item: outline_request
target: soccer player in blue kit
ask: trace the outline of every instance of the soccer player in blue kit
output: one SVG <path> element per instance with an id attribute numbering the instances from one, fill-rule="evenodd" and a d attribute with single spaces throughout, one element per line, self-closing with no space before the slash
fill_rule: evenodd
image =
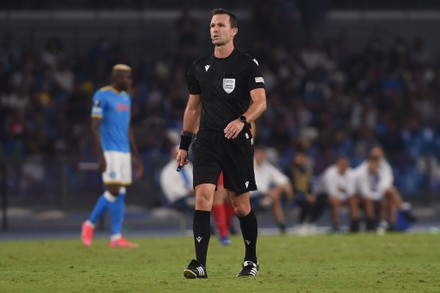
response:
<path id="1" fill-rule="evenodd" d="M 132 176 L 131 155 L 136 159 L 136 177 L 140 178 L 143 174 L 143 166 L 130 125 L 131 99 L 127 92 L 130 88 L 132 83 L 132 70 L 128 65 L 118 64 L 113 67 L 112 74 L 112 84 L 99 89 L 93 97 L 92 116 L 92 127 L 99 160 L 99 165 L 106 191 L 99 198 L 89 218 L 83 223 L 81 238 L 83 244 L 87 247 L 91 246 L 94 229 L 97 221 L 109 209 L 111 220 L 111 236 L 110 247 L 135 248 L 138 244 L 127 241 L 121 234 L 125 210 L 125 199 L 126 187 L 132 183 Z"/>

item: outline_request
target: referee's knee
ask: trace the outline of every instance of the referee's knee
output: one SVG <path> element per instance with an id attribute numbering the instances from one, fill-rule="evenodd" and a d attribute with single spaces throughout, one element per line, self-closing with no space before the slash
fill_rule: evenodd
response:
<path id="1" fill-rule="evenodd" d="M 200 195 L 197 195 L 196 198 L 195 206 L 196 210 L 203 210 L 207 211 L 211 210 L 213 203 L 213 198 L 208 197 Z"/>
<path id="2" fill-rule="evenodd" d="M 235 204 L 234 206 L 234 210 L 236 214 L 238 217 L 242 217 L 246 216 L 250 213 L 251 209 L 251 208 L 250 204 L 242 203 L 238 204 Z"/>

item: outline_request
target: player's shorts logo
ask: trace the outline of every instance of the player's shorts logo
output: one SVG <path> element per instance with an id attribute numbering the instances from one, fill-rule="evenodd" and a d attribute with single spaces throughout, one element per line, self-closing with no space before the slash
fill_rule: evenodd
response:
<path id="1" fill-rule="evenodd" d="M 223 81 L 223 88 L 226 93 L 230 94 L 235 88 L 235 79 L 233 78 L 224 78 Z"/>

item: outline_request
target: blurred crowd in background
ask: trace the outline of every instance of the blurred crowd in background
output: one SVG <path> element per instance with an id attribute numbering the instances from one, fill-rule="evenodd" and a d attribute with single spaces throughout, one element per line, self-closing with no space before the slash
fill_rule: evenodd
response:
<path id="1" fill-rule="evenodd" d="M 250 54 L 258 60 L 265 79 L 268 101 L 268 110 L 257 122 L 257 137 L 260 143 L 272 148 L 275 152 L 278 166 L 282 168 L 287 165 L 297 146 L 307 149 L 313 163 L 315 173 L 319 174 L 341 154 L 349 156 L 354 166 L 365 158 L 370 146 L 378 142 L 382 145 L 391 164 L 401 175 L 396 177 L 404 187 L 406 178 L 423 181 L 423 171 L 418 160 L 421 156 L 440 156 L 440 70 L 437 53 L 431 51 L 422 38 L 409 39 L 397 37 L 388 47 L 379 36 L 373 36 L 359 49 L 353 49 L 343 35 L 329 38 L 314 37 L 314 26 L 309 30 L 297 30 L 288 3 L 281 8 L 264 1 L 265 5 L 261 5 L 253 11 L 253 30 L 250 43 L 240 49 Z M 103 37 L 97 37 L 97 43 L 77 56 L 70 55 L 59 38 L 47 38 L 44 48 L 34 48 L 24 40 L 17 40 L 13 33 L 4 33 L 0 41 L 0 156 L 9 159 L 54 157 L 58 155 L 77 158 L 82 161 L 92 161 L 96 158 L 93 147 L 90 124 L 91 99 L 96 90 L 109 83 L 109 74 L 114 63 L 125 63 L 133 67 L 134 81 L 131 93 L 133 101 L 132 122 L 140 152 L 146 161 L 151 157 L 163 157 L 165 162 L 175 138 L 182 128 L 182 118 L 188 96 L 185 79 L 187 68 L 195 58 L 210 52 L 200 50 L 203 41 L 198 39 L 197 32 L 202 24 L 188 14 L 184 13 L 175 22 L 177 46 L 172 53 L 159 56 L 125 54 L 124 44 L 111 43 Z M 415 192 L 422 185 L 410 185 L 408 192 Z M 318 23 L 321 15 L 314 15 L 311 19 Z"/>

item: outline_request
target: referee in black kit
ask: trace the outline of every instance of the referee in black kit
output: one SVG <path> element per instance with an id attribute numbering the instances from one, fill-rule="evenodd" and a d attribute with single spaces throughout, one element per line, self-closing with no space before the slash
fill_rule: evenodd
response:
<path id="1" fill-rule="evenodd" d="M 266 97 L 263 78 L 257 61 L 248 55 L 234 48 L 234 38 L 238 32 L 236 15 L 224 9 L 215 9 L 210 23 L 211 40 L 214 45 L 214 53 L 196 60 L 189 69 L 187 76 L 187 83 L 190 94 L 184 115 L 180 146 L 176 159 L 180 169 L 187 163 L 188 150 L 193 138 L 198 130 L 192 149 L 194 154 L 193 167 L 196 202 L 193 223 L 193 229 L 196 258 L 192 260 L 184 272 L 185 278 L 207 278 L 206 262 L 210 233 L 210 218 L 214 195 L 220 172 L 223 171 L 224 179 L 224 186 L 228 191 L 240 223 L 245 245 L 245 256 L 241 271 L 236 276 L 256 276 L 259 267 L 256 254 L 256 247 L 258 228 L 257 219 L 251 208 L 248 192 L 256 189 L 253 165 L 253 142 L 249 124 L 256 120 L 266 109 Z"/>

